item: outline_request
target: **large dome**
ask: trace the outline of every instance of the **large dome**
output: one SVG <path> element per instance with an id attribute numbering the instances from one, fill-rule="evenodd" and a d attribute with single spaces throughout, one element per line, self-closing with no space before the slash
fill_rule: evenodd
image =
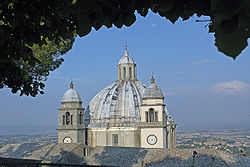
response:
<path id="1" fill-rule="evenodd" d="M 140 120 L 140 107 L 143 93 L 146 87 L 142 82 L 136 80 L 134 81 L 117 81 L 114 83 L 108 86 L 101 91 L 93 98 L 89 104 L 87 111 L 89 115 L 90 119 L 106 119 L 112 117 L 127 117 L 133 118 L 137 120 Z"/>
<path id="2" fill-rule="evenodd" d="M 85 114 L 86 125 L 88 124 L 89 127 L 122 126 L 129 126 L 133 123 L 136 123 L 140 121 L 140 106 L 142 102 L 142 97 L 146 87 L 144 84 L 136 79 L 135 71 L 135 64 L 133 59 L 128 55 L 128 52 L 126 48 L 124 55 L 120 60 L 118 64 L 118 80 L 113 83 L 105 88 L 101 91 L 92 99 L 87 108 Z"/>
<path id="3" fill-rule="evenodd" d="M 78 92 L 74 89 L 73 88 L 73 84 L 71 81 L 70 87 L 71 88 L 67 90 L 64 94 L 61 102 L 82 102 L 81 98 Z"/>

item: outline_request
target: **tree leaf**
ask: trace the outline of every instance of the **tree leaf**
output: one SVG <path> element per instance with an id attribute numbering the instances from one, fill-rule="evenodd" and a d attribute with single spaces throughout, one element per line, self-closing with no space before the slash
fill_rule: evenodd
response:
<path id="1" fill-rule="evenodd" d="M 134 13 L 130 14 L 126 19 L 125 17 L 124 23 L 126 26 L 130 26 L 136 21 L 136 17 Z"/>
<path id="2" fill-rule="evenodd" d="M 213 15 L 220 18 L 222 20 L 229 20 L 241 10 L 246 4 L 246 0 L 211 0 L 211 10 Z"/>
<path id="3" fill-rule="evenodd" d="M 78 25 L 77 34 L 81 37 L 82 37 L 88 34 L 89 32 L 90 34 L 91 28 L 91 27 L 89 19 L 87 15 L 85 14 L 80 14 L 78 17 Z"/>
<path id="4" fill-rule="evenodd" d="M 218 50 L 231 57 L 235 59 L 248 44 L 247 41 L 248 36 L 247 35 L 246 31 L 243 29 L 238 29 L 238 30 L 231 33 L 224 33 L 216 32 L 214 36 L 215 36 L 215 45 L 217 46 Z"/>

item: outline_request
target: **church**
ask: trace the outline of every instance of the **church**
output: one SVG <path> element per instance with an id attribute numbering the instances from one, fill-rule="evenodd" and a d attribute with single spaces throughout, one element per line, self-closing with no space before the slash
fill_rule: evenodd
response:
<path id="1" fill-rule="evenodd" d="M 164 103 L 164 96 L 160 88 L 155 82 L 154 76 L 151 79 L 151 84 L 147 86 L 138 80 L 135 73 L 136 65 L 132 57 L 130 57 L 127 48 L 126 49 L 124 55 L 120 60 L 117 66 L 118 72 L 118 77 L 116 81 L 99 92 L 90 102 L 86 109 L 82 105 L 82 101 L 79 93 L 74 88 L 72 81 L 71 81 L 69 89 L 65 92 L 61 101 L 61 106 L 58 111 L 58 143 L 83 143 L 92 147 L 99 146 L 135 147 L 148 148 L 165 148 L 170 149 L 176 147 L 176 125 L 169 115 L 166 105 Z"/>

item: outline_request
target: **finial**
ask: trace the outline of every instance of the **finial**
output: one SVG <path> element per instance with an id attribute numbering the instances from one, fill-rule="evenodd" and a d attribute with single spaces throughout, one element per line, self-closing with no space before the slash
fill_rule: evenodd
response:
<path id="1" fill-rule="evenodd" d="M 73 89 L 73 83 L 71 79 L 70 88 Z"/>
<path id="2" fill-rule="evenodd" d="M 127 40 L 125 44 L 123 47 L 125 47 L 126 52 L 129 45 L 127 44 Z"/>
<path id="3" fill-rule="evenodd" d="M 154 76 L 152 71 L 152 74 L 151 83 L 155 83 L 155 81 Z"/>

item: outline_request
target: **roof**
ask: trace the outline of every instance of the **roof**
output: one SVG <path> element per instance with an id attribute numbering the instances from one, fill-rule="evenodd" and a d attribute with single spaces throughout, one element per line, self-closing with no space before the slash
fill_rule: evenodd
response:
<path id="1" fill-rule="evenodd" d="M 88 147 L 88 156 L 83 156 L 82 151 L 87 145 L 77 143 L 66 144 L 46 143 L 39 143 L 27 143 L 7 144 L 0 148 L 0 155 L 1 157 L 29 159 L 34 159 L 45 162 L 62 163 L 77 164 L 82 165 L 85 163 L 90 166 L 90 164 L 98 164 L 101 166 L 121 166 L 132 166 L 138 163 L 138 159 L 141 158 L 143 162 L 149 166 L 189 166 L 192 161 L 193 157 L 193 149 L 162 149 L 130 147 L 102 147 L 98 146 L 93 148 Z M 214 166 L 227 167 L 243 167 L 249 166 L 250 162 L 250 158 L 241 155 L 236 153 L 231 153 L 221 150 L 200 148 L 197 150 L 198 154 L 196 157 L 195 162 L 196 166 L 207 166 L 211 161 L 213 156 L 215 159 Z M 59 156 L 62 148 L 67 151 L 63 156 Z M 0 163 L 2 159 L 0 157 Z"/>
<path id="2" fill-rule="evenodd" d="M 125 55 L 121 58 L 118 64 L 118 65 L 121 64 L 135 64 L 133 58 L 128 55 L 128 51 L 126 49 L 124 54 Z"/>
<path id="3" fill-rule="evenodd" d="M 160 88 L 161 87 L 158 87 L 155 83 L 154 78 L 152 75 L 151 83 L 145 90 L 144 94 L 143 95 L 143 99 L 148 98 L 158 98 L 163 99 L 164 97 L 162 92 Z"/>
<path id="4" fill-rule="evenodd" d="M 67 90 L 64 94 L 61 102 L 82 102 L 81 98 L 78 92 L 73 88 L 73 84 L 71 80 L 70 89 Z"/>
<path id="5" fill-rule="evenodd" d="M 133 118 L 136 120 L 140 120 L 140 107 L 142 100 L 142 95 L 146 87 L 142 82 L 135 80 L 137 81 L 117 81 L 100 91 L 91 101 L 88 106 L 85 114 L 85 118 L 88 117 L 93 120 L 98 119 L 108 119 L 112 117 L 121 118 Z"/>

